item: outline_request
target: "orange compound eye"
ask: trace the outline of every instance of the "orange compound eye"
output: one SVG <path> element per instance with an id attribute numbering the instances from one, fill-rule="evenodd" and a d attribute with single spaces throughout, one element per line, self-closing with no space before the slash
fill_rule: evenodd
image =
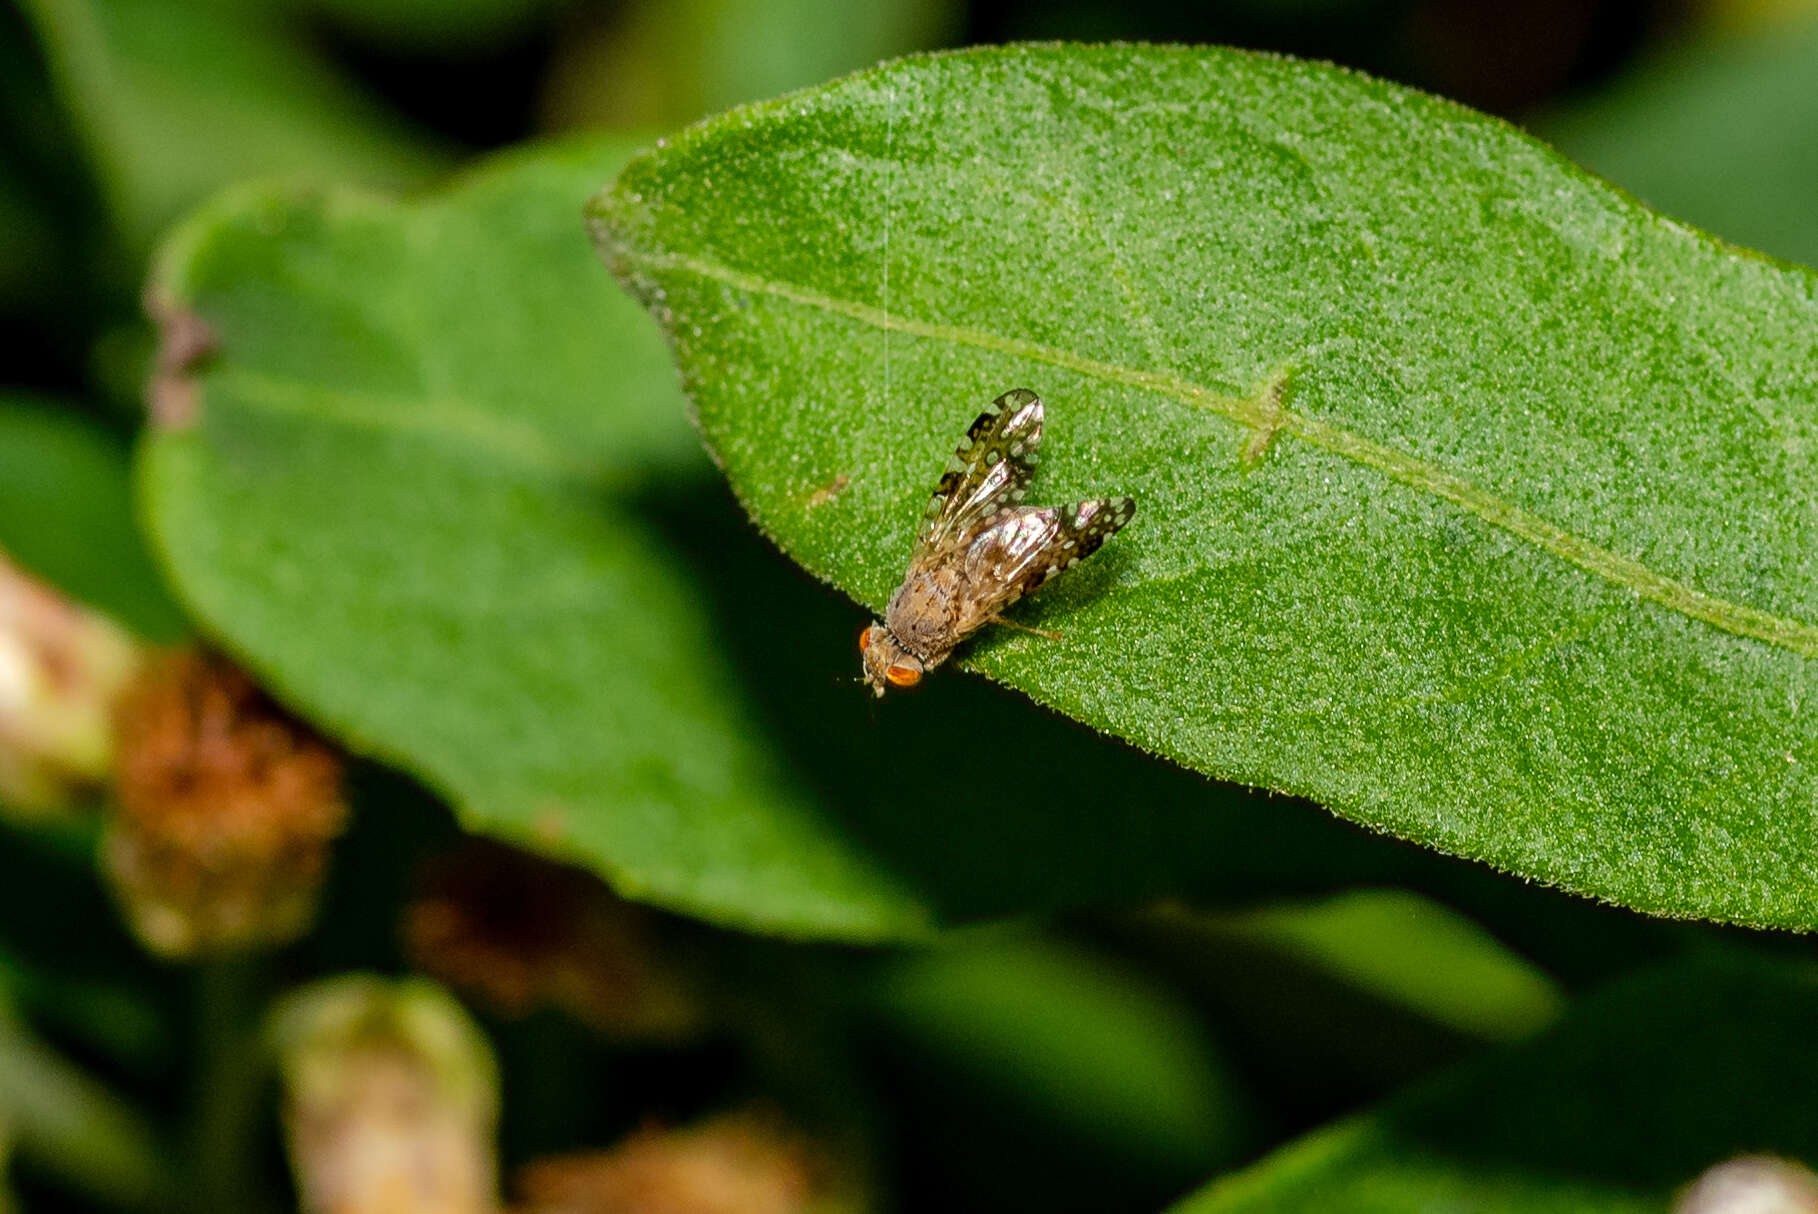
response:
<path id="1" fill-rule="evenodd" d="M 894 685 L 906 687 L 918 684 L 922 677 L 922 670 L 907 665 L 895 664 L 886 669 L 886 678 Z"/>
<path id="2" fill-rule="evenodd" d="M 867 625 L 860 633 L 858 639 L 858 646 L 861 653 L 870 648 L 876 625 Z"/>

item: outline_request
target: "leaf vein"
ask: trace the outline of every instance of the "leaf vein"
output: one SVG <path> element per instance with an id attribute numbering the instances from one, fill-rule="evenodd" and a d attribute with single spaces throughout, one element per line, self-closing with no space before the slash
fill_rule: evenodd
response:
<path id="1" fill-rule="evenodd" d="M 985 331 L 919 320 L 683 254 L 635 250 L 619 245 L 616 255 L 650 270 L 674 270 L 696 275 L 739 290 L 842 316 L 877 328 L 1043 362 L 1089 377 L 1146 391 L 1216 413 L 1257 431 L 1290 435 L 1457 506 L 1486 522 L 1646 600 L 1729 633 L 1786 649 L 1805 657 L 1818 657 L 1818 627 L 1714 596 L 1654 570 L 1629 557 L 1588 540 L 1441 467 L 1379 443 L 1327 421 L 1279 408 L 1269 387 L 1251 397 L 1218 392 L 1170 372 L 1151 371 L 1096 359 L 1068 350 Z"/>
<path id="2" fill-rule="evenodd" d="M 537 472 L 560 480 L 596 480 L 602 470 L 595 461 L 578 455 L 534 426 L 480 405 L 444 398 L 379 393 L 338 386 L 327 392 L 301 380 L 240 367 L 213 374 L 209 384 L 217 396 L 225 390 L 240 407 L 282 416 L 306 417 L 312 422 L 342 426 L 359 431 L 434 439 L 482 458 L 482 462 Z"/>

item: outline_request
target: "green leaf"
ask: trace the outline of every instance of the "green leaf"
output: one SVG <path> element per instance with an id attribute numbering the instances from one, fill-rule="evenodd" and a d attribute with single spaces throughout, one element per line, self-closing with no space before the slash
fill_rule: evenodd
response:
<path id="1" fill-rule="evenodd" d="M 1049 404 L 1044 460 L 1032 501 L 1134 493 L 1138 517 L 1106 550 L 1014 613 L 1064 639 L 994 630 L 960 662 L 1082 721 L 1215 777 L 1307 795 L 1368 826 L 1652 913 L 1804 927 L 1818 923 L 1818 754 L 1808 716 L 1817 652 L 1818 281 L 1655 216 L 1500 122 L 1332 67 L 1211 49 L 1039 45 L 916 58 L 704 123 L 630 166 L 590 210 L 605 256 L 666 326 L 707 438 L 750 514 L 800 563 L 876 609 L 899 582 L 931 483 L 977 409 L 1008 387 L 1033 386 Z"/>
<path id="2" fill-rule="evenodd" d="M 566 37 L 557 48 L 547 108 L 563 126 L 671 127 L 728 107 L 800 88 L 886 58 L 946 43 L 959 26 L 960 6 L 953 0 L 879 0 L 859 6 L 833 0 L 635 0 L 610 10 L 610 18 L 587 35 Z"/>
<path id="3" fill-rule="evenodd" d="M 516 39 L 525 39 L 530 31 L 564 7 L 566 0 L 287 0 L 289 6 L 305 13 L 322 16 L 362 40 L 406 57 L 421 59 L 427 55 L 485 55 Z"/>
<path id="4" fill-rule="evenodd" d="M 709 623 L 663 553 L 661 537 L 628 501 L 645 482 L 698 479 L 701 464 L 656 333 L 590 255 L 576 215 L 582 198 L 627 158 L 627 144 L 595 141 L 504 163 L 444 197 L 409 206 L 346 191 L 309 196 L 253 188 L 223 200 L 182 227 L 165 249 L 153 290 L 175 310 L 204 319 L 217 350 L 199 373 L 199 421 L 152 435 L 142 455 L 150 528 L 179 589 L 200 616 L 275 686 L 348 742 L 420 773 L 466 811 L 466 821 L 595 866 L 629 893 L 764 924 L 824 925 L 860 934 L 913 929 L 924 913 L 863 859 L 815 827 L 816 809 L 754 738 L 724 679 Z"/>
<path id="5" fill-rule="evenodd" d="M 126 445 L 68 407 L 0 391 L 0 548 L 23 566 L 78 601 L 107 614 L 150 641 L 170 642 L 185 634 L 184 619 L 168 597 L 133 524 Z"/>
<path id="6" fill-rule="evenodd" d="M 1810 1025 L 1818 1010 L 1818 975 L 1810 968 L 1735 962 L 1684 964 L 1633 978 L 1581 1004 L 1553 1032 L 1426 1084 L 1380 1109 L 1310 1135 L 1175 1207 L 1176 1214 L 1251 1214 L 1322 1209 L 1374 1212 L 1438 1209 L 1499 1212 L 1578 1211 L 1584 1214 L 1667 1210 L 1672 1193 L 1713 1163 L 1744 1152 L 1818 1158 L 1818 1119 L 1805 1095 L 1818 1080 L 1818 1061 L 1810 1048 Z"/>
<path id="7" fill-rule="evenodd" d="M 965 1171 L 969 1197 L 979 1206 L 1080 1209 L 1140 1205 L 1132 1186 L 1153 1187 L 1158 1202 L 1234 1156 L 1241 1130 L 1240 1098 L 1218 1052 L 1189 1008 L 1176 996 L 1125 967 L 1065 945 L 1024 938 L 985 936 L 896 960 L 885 967 L 871 996 L 881 1035 L 940 1137 L 939 1167 Z"/>
<path id="8" fill-rule="evenodd" d="M 67 976 L 28 965 L 0 947 L 0 990 L 5 990 L 22 1010 L 85 1044 L 144 1072 L 169 1053 L 168 1027 L 140 989 L 119 982 Z"/>
<path id="9" fill-rule="evenodd" d="M 185 605 L 292 705 L 348 743 L 403 767 L 454 801 L 466 823 L 588 865 L 629 895 L 719 921 L 780 932 L 869 939 L 916 935 L 933 923 L 1187 893 L 1220 899 L 1330 888 L 1332 882 L 1465 881 L 1477 874 L 1336 824 L 1316 809 L 1218 788 L 965 680 L 938 680 L 917 701 L 874 706 L 856 679 L 859 613 L 804 580 L 746 527 L 698 449 L 657 330 L 598 263 L 577 220 L 581 201 L 629 155 L 610 140 L 515 155 L 434 198 L 406 206 L 361 193 L 244 189 L 192 218 L 167 247 L 152 287 L 176 320 L 198 317 L 214 334 L 214 354 L 190 367 L 198 420 L 150 435 L 140 471 L 148 527 Z"/>
<path id="10" fill-rule="evenodd" d="M 265 6 L 228 0 L 29 0 L 25 5 L 64 101 L 81 133 L 128 246 L 143 247 L 176 213 L 227 183 L 247 176 L 281 174 L 319 181 L 345 180 L 394 186 L 418 183 L 445 164 L 447 154 L 371 101 L 311 53 L 302 40 Z"/>
<path id="11" fill-rule="evenodd" d="M 1313 903 L 1278 904 L 1218 917 L 1164 914 L 1185 931 L 1243 941 L 1294 957 L 1357 988 L 1465 1034 L 1491 1041 L 1527 1036 L 1556 1017 L 1563 1003 L 1558 990 L 1546 977 L 1471 920 L 1421 896 L 1402 890 L 1355 890 Z"/>
<path id="12" fill-rule="evenodd" d="M 45 255 L 55 239 L 55 229 L 40 202 L 13 171 L 0 175 L 0 301 L 10 314 L 19 304 L 45 292 L 45 279 L 53 274 Z"/>
<path id="13" fill-rule="evenodd" d="M 1731 240 L 1809 265 L 1818 265 L 1818 225 L 1810 204 L 1818 189 L 1818 91 L 1810 86 L 1818 70 L 1818 21 L 1775 22 L 1772 29 L 1670 48 L 1598 95 L 1564 111 L 1537 119 L 1538 130 L 1574 159 L 1633 192 L 1649 204 Z"/>
<path id="14" fill-rule="evenodd" d="M 138 1113 L 94 1079 L 77 1069 L 44 1044 L 4 1004 L 0 1004 L 0 1125 L 15 1136 L 20 1153 L 43 1165 L 70 1185 L 114 1204 L 135 1208 L 162 1208 L 173 1189 L 173 1178 L 152 1128 Z"/>

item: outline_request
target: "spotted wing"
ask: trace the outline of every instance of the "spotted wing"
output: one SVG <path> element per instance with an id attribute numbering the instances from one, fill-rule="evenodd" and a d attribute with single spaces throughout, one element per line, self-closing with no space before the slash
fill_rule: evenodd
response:
<path id="1" fill-rule="evenodd" d="M 1093 499 L 1067 506 L 1015 508 L 1010 510 L 973 541 L 966 553 L 964 566 L 970 595 L 960 627 L 962 633 L 978 627 L 1063 570 L 1088 557 L 1132 519 L 1136 508 L 1133 498 Z"/>
<path id="2" fill-rule="evenodd" d="M 1037 447 L 1042 433 L 1043 407 L 1038 395 L 1027 389 L 1013 389 L 995 400 L 991 408 L 977 417 L 966 432 L 966 437 L 943 473 L 928 504 L 918 535 L 912 565 L 925 564 L 964 546 L 1005 509 L 1016 506 L 1025 495 L 1037 461 Z"/>

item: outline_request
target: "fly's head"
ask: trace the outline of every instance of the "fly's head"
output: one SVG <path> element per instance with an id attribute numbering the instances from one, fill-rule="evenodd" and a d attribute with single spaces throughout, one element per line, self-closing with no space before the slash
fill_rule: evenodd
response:
<path id="1" fill-rule="evenodd" d="M 923 662 L 903 648 L 889 629 L 879 622 L 864 628 L 858 640 L 866 680 L 873 689 L 876 696 L 881 697 L 889 686 L 912 687 L 920 681 L 924 672 Z"/>

